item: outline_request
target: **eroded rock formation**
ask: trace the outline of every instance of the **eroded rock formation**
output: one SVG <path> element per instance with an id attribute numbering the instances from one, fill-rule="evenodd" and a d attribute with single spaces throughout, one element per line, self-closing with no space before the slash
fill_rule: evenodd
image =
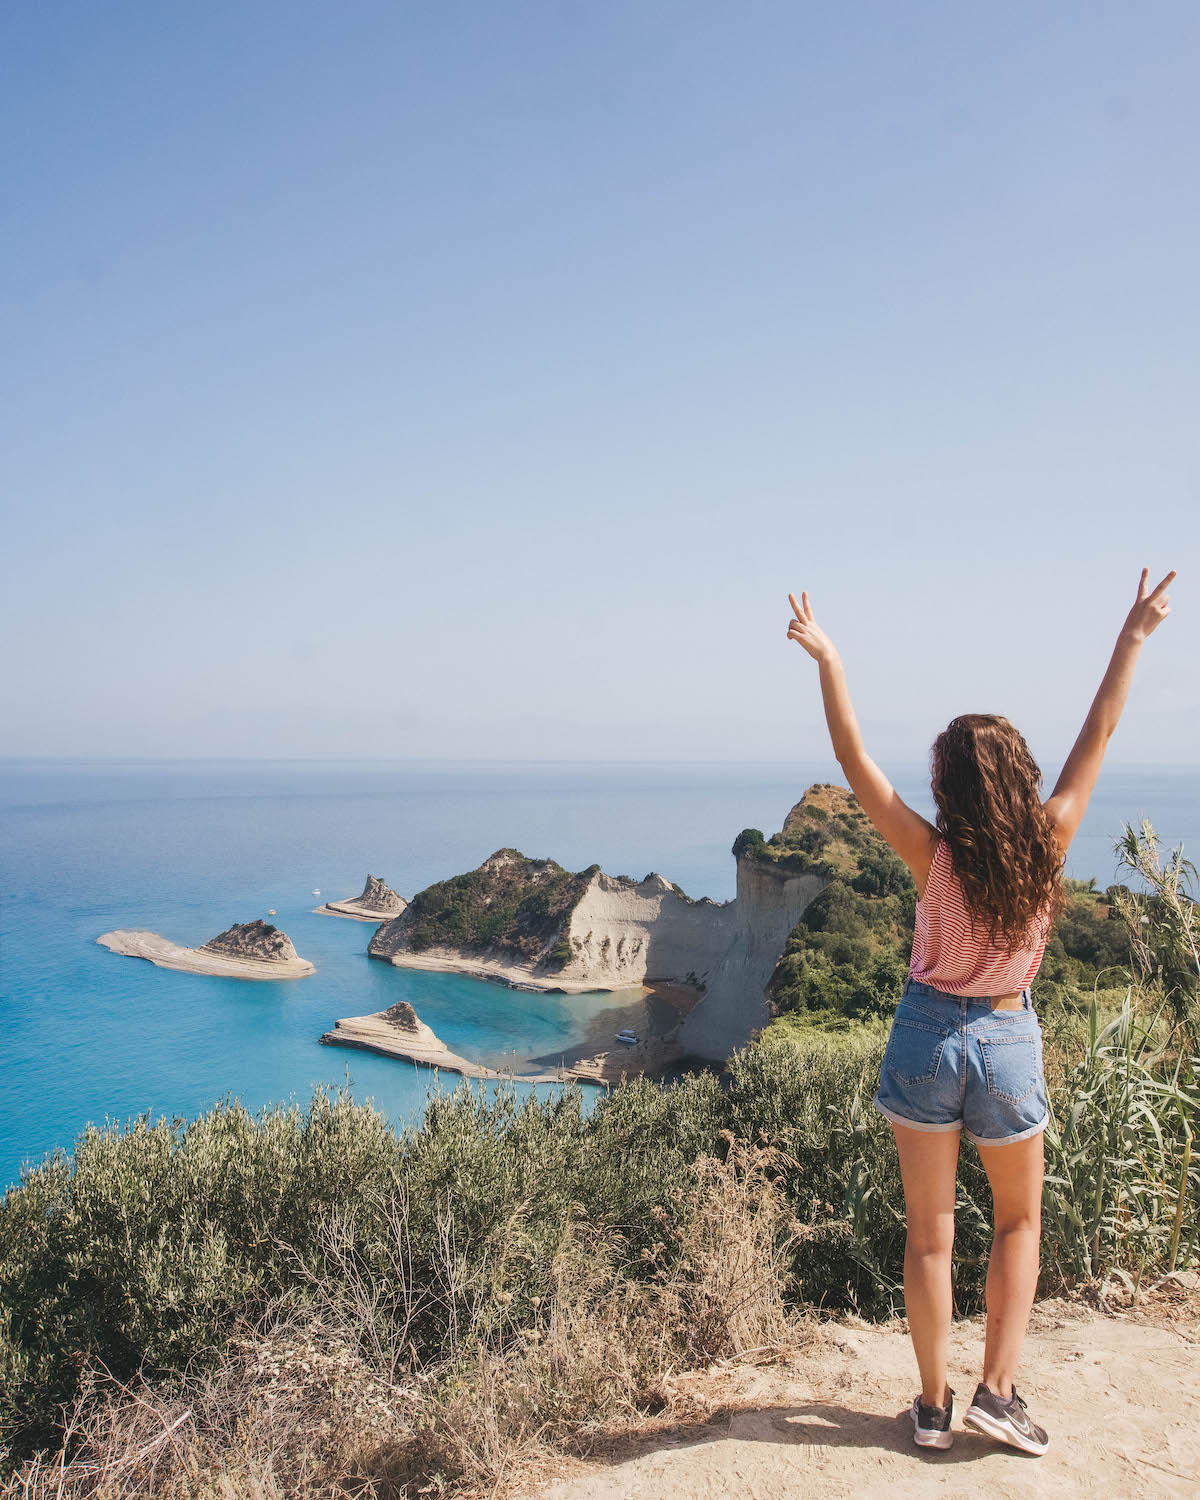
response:
<path id="1" fill-rule="evenodd" d="M 524 987 L 573 991 L 627 988 L 658 981 L 704 985 L 734 932 L 733 904 L 691 899 L 661 875 L 651 873 L 641 881 L 605 875 L 596 865 L 580 873 L 569 872 L 552 860 L 532 860 L 512 849 L 500 849 L 470 873 L 441 882 L 418 894 L 399 917 L 381 927 L 369 944 L 369 953 L 402 966 L 457 969 Z"/>
<path id="2" fill-rule="evenodd" d="M 899 887 L 908 878 L 846 788 L 817 784 L 791 809 L 781 831 L 768 840 L 754 828 L 743 831 L 732 846 L 737 865 L 737 895 L 732 902 L 693 900 L 659 874 L 639 880 L 605 875 L 597 865 L 573 874 L 551 860 L 533 860 L 512 849 L 499 849 L 475 870 L 422 890 L 399 916 L 381 925 L 369 945 L 369 954 L 406 967 L 453 970 L 521 987 L 576 992 L 668 983 L 690 985 L 702 995 L 680 1026 L 678 1042 L 687 1056 L 721 1062 L 771 1020 L 773 1005 L 816 1004 L 802 989 L 817 984 L 801 962 L 827 916 L 818 905 L 811 929 L 800 919 L 833 882 L 853 895 L 891 904 L 883 916 L 899 925 L 905 915 Z"/>
<path id="3" fill-rule="evenodd" d="M 368 874 L 363 892 L 355 899 L 354 904 L 362 908 L 388 916 L 396 915 L 404 909 L 406 902 L 378 876 Z"/>
<path id="4" fill-rule="evenodd" d="M 100 935 L 96 942 L 116 953 L 145 959 L 158 966 L 185 972 L 221 977 L 266 980 L 300 978 L 315 972 L 314 964 L 298 956 L 293 945 L 284 932 L 258 919 L 248 924 L 236 924 L 198 948 L 188 948 L 146 930 L 118 930 Z"/>
<path id="5" fill-rule="evenodd" d="M 368 873 L 363 891 L 359 896 L 339 901 L 331 901 L 316 910 L 320 913 L 378 922 L 390 919 L 400 914 L 407 905 L 406 900 L 389 887 L 381 877 Z"/>
<path id="6" fill-rule="evenodd" d="M 710 1061 L 723 1062 L 771 1019 L 767 988 L 788 937 L 807 907 L 830 883 L 826 876 L 813 872 L 792 873 L 754 852 L 744 852 L 737 857 L 737 895 L 731 907 L 735 919 L 733 934 L 711 976 L 703 997 L 683 1022 L 679 1041 L 686 1055 Z"/>
<path id="7" fill-rule="evenodd" d="M 204 944 L 200 951 L 206 951 L 232 958 L 268 962 L 288 962 L 296 960 L 298 956 L 290 939 L 272 924 L 257 919 L 246 924 L 235 924 Z"/>

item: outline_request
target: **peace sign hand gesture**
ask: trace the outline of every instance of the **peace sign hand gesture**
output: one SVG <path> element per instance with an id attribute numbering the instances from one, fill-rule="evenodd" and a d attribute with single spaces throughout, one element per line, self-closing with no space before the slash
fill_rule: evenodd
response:
<path id="1" fill-rule="evenodd" d="M 1169 612 L 1169 597 L 1165 591 L 1176 575 L 1175 569 L 1168 573 L 1152 591 L 1148 587 L 1149 569 L 1143 568 L 1138 588 L 1137 598 L 1127 617 L 1122 633 L 1140 644 L 1156 629 Z"/>
<path id="2" fill-rule="evenodd" d="M 836 659 L 837 653 L 832 641 L 816 623 L 806 592 L 802 592 L 800 604 L 792 593 L 788 597 L 795 616 L 789 623 L 787 635 L 789 640 L 795 641 L 818 662 Z"/>

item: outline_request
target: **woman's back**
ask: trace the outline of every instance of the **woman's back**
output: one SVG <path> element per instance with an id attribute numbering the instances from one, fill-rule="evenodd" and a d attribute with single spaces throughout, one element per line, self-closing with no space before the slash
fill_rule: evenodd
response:
<path id="1" fill-rule="evenodd" d="M 955 874 L 947 841 L 939 838 L 922 897 L 917 904 L 910 977 L 948 993 L 963 996 L 1009 995 L 1026 988 L 1032 981 L 1042 961 L 1048 935 L 1050 916 L 1048 909 L 1032 928 L 1022 945 L 1010 952 L 990 939 L 986 928 L 969 914 L 960 884 Z"/>

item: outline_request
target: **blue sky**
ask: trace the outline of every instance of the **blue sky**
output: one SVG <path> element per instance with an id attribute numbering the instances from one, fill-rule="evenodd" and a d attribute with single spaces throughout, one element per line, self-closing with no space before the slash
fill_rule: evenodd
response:
<path id="1" fill-rule="evenodd" d="M 1149 644 L 1114 759 L 1196 762 L 1200 474 L 1200 8 L 1190 4 L 493 4 L 119 3 L 6 7 L 0 23 L 0 485 L 6 507 L 4 753 L 62 755 L 328 755 L 763 760 L 825 753 L 812 664 L 785 641 L 787 589 L 805 587 L 843 653 L 870 748 L 881 758 L 918 759 L 945 718 L 966 709 L 1009 712 L 1047 764 L 1062 758 L 1090 700 L 1142 565 L 1179 568 L 1172 618 Z"/>

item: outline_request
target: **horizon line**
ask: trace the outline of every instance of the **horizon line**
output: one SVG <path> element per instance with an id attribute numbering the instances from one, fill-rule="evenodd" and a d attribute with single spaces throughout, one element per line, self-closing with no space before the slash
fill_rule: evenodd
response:
<path id="1" fill-rule="evenodd" d="M 0 754 L 0 766 L 26 764 L 75 765 L 215 765 L 219 764 L 274 765 L 334 764 L 422 766 L 426 765 L 515 767 L 519 766 L 598 767 L 764 767 L 786 769 L 807 766 L 829 767 L 836 763 L 832 757 L 800 757 L 783 759 L 659 758 L 470 757 L 466 756 L 373 756 L 334 754 L 244 756 L 240 755 L 183 756 L 123 754 L 113 755 Z M 1200 771 L 1200 760 L 1134 760 L 1106 759 L 1104 769 Z M 890 764 L 909 768 L 928 765 L 927 759 L 897 758 L 884 757 Z M 1049 759 L 1045 764 L 1056 765 L 1060 763 Z"/>

